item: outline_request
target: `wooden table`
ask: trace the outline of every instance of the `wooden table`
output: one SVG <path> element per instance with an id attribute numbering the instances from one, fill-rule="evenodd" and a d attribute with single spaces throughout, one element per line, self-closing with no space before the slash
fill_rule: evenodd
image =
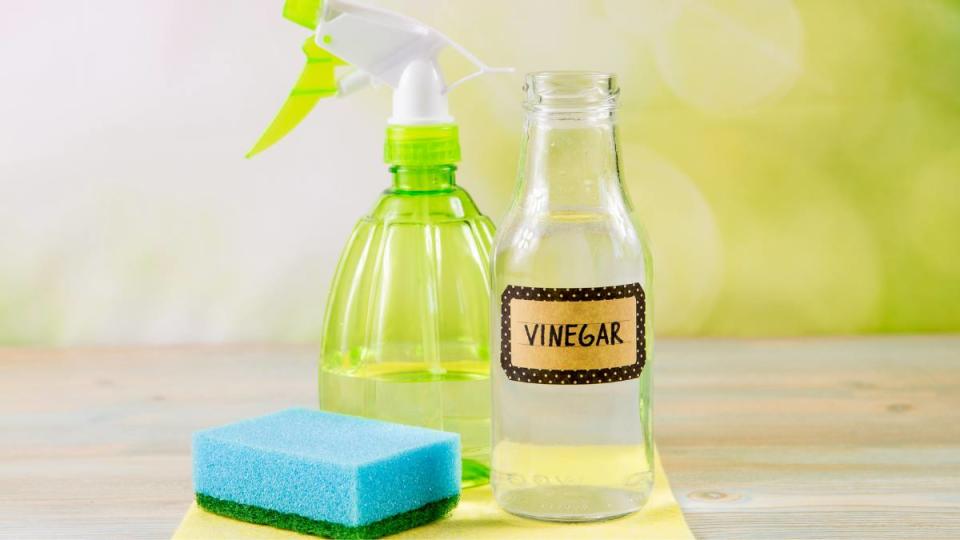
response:
<path id="1" fill-rule="evenodd" d="M 808 340 L 658 340 L 656 360 L 656 433 L 666 470 L 693 531 L 700 538 L 960 538 L 960 337 L 894 337 Z M 219 346 L 209 347 L 0 350 L 0 538 L 169 538 L 192 499 L 189 439 L 193 430 L 294 405 L 316 404 L 314 347 Z"/>

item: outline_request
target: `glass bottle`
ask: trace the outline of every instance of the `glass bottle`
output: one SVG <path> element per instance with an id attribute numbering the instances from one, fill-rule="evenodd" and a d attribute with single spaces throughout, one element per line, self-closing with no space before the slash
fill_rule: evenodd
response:
<path id="1" fill-rule="evenodd" d="M 456 125 L 429 125 L 421 126 L 392 126 L 387 129 L 386 157 L 394 184 L 381 195 L 371 213 L 359 220 L 343 252 L 334 277 L 324 319 L 319 376 L 321 409 L 455 432 L 461 434 L 464 487 L 486 484 L 489 476 L 489 258 L 494 228 L 491 221 L 479 211 L 469 194 L 455 183 L 456 163 L 460 156 Z"/>
<path id="2" fill-rule="evenodd" d="M 653 484 L 653 449 L 650 402 L 652 346 L 653 337 L 649 295 L 653 270 L 645 235 L 622 185 L 615 113 L 619 91 L 613 74 L 586 72 L 542 72 L 526 76 L 525 129 L 514 202 L 494 242 L 493 259 L 491 351 L 496 351 L 492 369 L 492 485 L 498 505 L 516 515 L 552 521 L 587 521 L 611 518 L 638 510 L 645 503 Z"/>

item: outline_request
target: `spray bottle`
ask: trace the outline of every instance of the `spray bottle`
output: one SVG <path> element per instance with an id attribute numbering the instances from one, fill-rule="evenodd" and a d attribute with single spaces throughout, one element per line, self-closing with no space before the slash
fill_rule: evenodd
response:
<path id="1" fill-rule="evenodd" d="M 486 483 L 489 475 L 489 257 L 494 229 L 490 220 L 480 213 L 470 196 L 455 183 L 456 163 L 461 159 L 457 126 L 448 112 L 447 93 L 461 83 L 485 73 L 509 70 L 490 67 L 437 30 L 404 15 L 346 0 L 286 0 L 284 17 L 315 31 L 303 47 L 308 62 L 285 104 L 248 156 L 266 149 L 295 127 L 322 97 L 344 97 L 364 87 L 379 84 L 393 87 L 393 112 L 386 129 L 385 160 L 393 177 L 393 185 L 383 193 L 370 214 L 360 219 L 343 251 L 332 284 L 324 319 L 319 373 L 320 401 L 322 409 L 457 432 L 462 436 L 464 487 Z M 477 71 L 449 85 L 444 80 L 436 57 L 445 49 L 453 50 L 475 66 Z M 337 79 L 335 69 L 349 66 L 355 68 Z"/>

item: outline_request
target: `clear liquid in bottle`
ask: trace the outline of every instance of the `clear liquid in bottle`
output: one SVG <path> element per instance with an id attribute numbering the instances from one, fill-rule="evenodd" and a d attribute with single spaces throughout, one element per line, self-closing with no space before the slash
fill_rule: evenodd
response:
<path id="1" fill-rule="evenodd" d="M 652 265 L 644 234 L 621 184 L 615 112 L 618 90 L 614 75 L 588 72 L 544 72 L 526 77 L 526 120 L 517 191 L 512 207 L 496 238 L 493 255 L 492 348 L 492 485 L 497 502 L 507 511 L 522 516 L 551 521 L 589 521 L 613 518 L 639 510 L 648 498 L 653 482 L 653 455 L 650 396 L 653 335 L 648 294 L 651 285 Z"/>

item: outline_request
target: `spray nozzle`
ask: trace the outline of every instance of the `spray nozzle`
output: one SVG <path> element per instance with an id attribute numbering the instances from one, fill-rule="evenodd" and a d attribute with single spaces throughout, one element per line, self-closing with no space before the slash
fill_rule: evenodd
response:
<path id="1" fill-rule="evenodd" d="M 471 53 L 437 30 L 410 17 L 350 0 L 286 0 L 283 17 L 316 31 L 303 47 L 308 62 L 284 106 L 247 156 L 251 157 L 278 141 L 296 126 L 324 96 L 343 96 L 375 83 L 386 84 L 394 89 L 393 113 L 390 125 L 433 125 L 453 122 L 447 111 L 447 93 L 460 84 L 485 73 L 512 71 L 512 68 L 495 68 L 488 66 Z M 448 46 L 476 67 L 474 72 L 448 85 L 444 81 L 437 60 L 438 54 Z M 352 65 L 354 70 L 337 79 L 334 71 L 336 66 Z"/>

